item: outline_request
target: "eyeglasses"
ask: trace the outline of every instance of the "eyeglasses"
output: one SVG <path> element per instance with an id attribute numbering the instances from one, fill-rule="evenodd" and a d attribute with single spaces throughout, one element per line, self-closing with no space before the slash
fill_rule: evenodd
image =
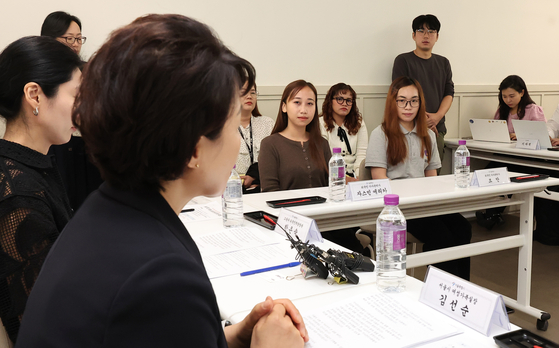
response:
<path id="1" fill-rule="evenodd" d="M 349 98 L 347 99 L 342 98 L 344 97 L 336 97 L 332 99 L 335 100 L 336 100 L 338 104 L 343 105 L 344 101 L 346 102 L 348 106 L 352 106 L 353 102 L 353 99 Z"/>
<path id="2" fill-rule="evenodd" d="M 257 98 L 259 94 L 259 92 L 257 91 L 253 91 L 252 89 L 249 93 L 245 94 L 246 92 L 245 90 L 241 90 L 241 95 L 245 97 L 249 95 L 253 98 Z"/>
<path id="3" fill-rule="evenodd" d="M 79 43 L 77 44 L 83 45 L 86 41 L 86 37 L 61 37 L 59 38 L 65 39 L 66 42 L 71 45 L 72 43 L 73 45 L 76 40 Z"/>
<path id="4" fill-rule="evenodd" d="M 408 104 L 413 108 L 415 108 L 419 107 L 420 101 L 417 99 L 408 100 L 402 99 L 397 99 L 396 102 L 398 107 L 401 108 L 406 108 Z"/>
<path id="5" fill-rule="evenodd" d="M 438 31 L 433 29 L 430 29 L 426 30 L 422 28 L 415 30 L 416 33 L 422 35 L 426 33 L 430 34 L 428 35 L 433 35 L 437 34 Z"/>

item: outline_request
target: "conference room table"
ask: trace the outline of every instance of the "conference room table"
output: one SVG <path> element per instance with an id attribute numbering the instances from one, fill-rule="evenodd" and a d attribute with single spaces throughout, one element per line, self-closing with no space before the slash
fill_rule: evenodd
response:
<path id="1" fill-rule="evenodd" d="M 243 277 L 237 274 L 228 276 L 218 277 L 211 279 L 212 285 L 217 298 L 221 319 L 236 323 L 240 322 L 252 309 L 258 303 L 263 301 L 268 295 L 275 299 L 286 298 L 291 300 L 304 316 L 308 313 L 326 306 L 355 296 L 378 293 L 376 286 L 376 272 L 356 272 L 360 279 L 358 284 L 337 284 L 330 274 L 327 279 L 312 278 L 304 280 L 298 267 L 280 269 L 269 272 Z M 437 320 L 450 324 L 463 331 L 463 333 L 429 344 L 438 347 L 498 347 L 491 336 L 486 336 L 444 315 L 439 315 Z M 419 302 L 423 282 L 412 277 L 406 276 L 406 289 L 403 293 L 389 295 L 400 302 L 403 298 L 412 300 L 412 306 L 428 313 L 434 310 Z M 218 219 L 184 223 L 190 234 L 194 237 L 218 230 L 223 229 L 222 220 Z M 275 232 L 246 221 L 244 226 L 258 229 L 260 233 L 271 237 Z M 344 249 L 326 240 L 321 247 L 324 251 L 328 248 Z M 499 329 L 491 335 L 506 333 L 507 329 Z M 286 239 L 281 244 L 286 248 L 290 248 L 290 243 Z M 245 204 L 245 210 L 254 210 L 252 206 Z M 520 329 L 511 323 L 511 330 Z M 360 317 L 352 320 L 360 321 Z M 397 342 L 392 346 L 399 346 Z"/>
<path id="2" fill-rule="evenodd" d="M 501 163 L 505 166 L 509 164 L 553 171 L 558 171 L 557 175 L 559 178 L 559 151 L 550 151 L 546 149 L 535 150 L 516 148 L 517 141 L 509 143 L 504 143 L 481 141 L 476 141 L 472 139 L 464 139 L 467 141 L 466 145 L 470 153 L 470 157 L 476 159 Z M 445 146 L 451 150 L 452 154 L 452 169 L 454 166 L 454 153 L 459 145 L 458 141 L 462 139 L 455 138 L 445 139 Z M 534 196 L 541 198 L 555 200 L 559 200 L 559 193 L 551 192 L 548 194 L 541 192 Z"/>
<path id="3" fill-rule="evenodd" d="M 512 164 L 551 170 L 559 170 L 559 151 L 550 151 L 546 149 L 535 150 L 516 148 L 517 142 L 504 143 L 481 141 L 477 141 L 470 139 L 466 139 L 466 145 L 470 153 L 470 157 L 490 161 L 500 162 L 506 164 Z M 463 139 L 452 138 L 450 139 L 445 139 L 445 146 L 452 150 L 452 159 L 454 159 L 454 153 L 458 146 L 458 141 Z"/>
<path id="4" fill-rule="evenodd" d="M 390 181 L 391 192 L 400 196 L 400 208 L 407 219 L 473 211 L 496 207 L 518 205 L 520 210 L 519 217 L 519 233 L 515 235 L 478 242 L 465 245 L 409 255 L 407 259 L 408 269 L 440 262 L 509 249 L 518 248 L 519 257 L 518 268 L 517 299 L 504 297 L 507 306 L 526 313 L 544 322 L 549 318 L 549 314 L 542 310 L 530 306 L 533 221 L 533 200 L 535 192 L 541 192 L 548 186 L 559 185 L 559 179 L 554 178 L 520 183 L 513 183 L 482 187 L 455 188 L 453 175 L 440 176 Z M 321 232 L 358 226 L 374 224 L 383 207 L 383 200 L 379 198 L 363 201 L 327 202 L 319 204 L 291 207 L 290 210 L 315 220 Z M 317 196 L 328 197 L 328 187 L 263 193 L 244 195 L 245 211 L 262 210 L 277 216 L 281 211 L 267 205 L 266 201 L 302 197 Z M 509 173 L 510 176 L 522 175 L 519 173 Z"/>

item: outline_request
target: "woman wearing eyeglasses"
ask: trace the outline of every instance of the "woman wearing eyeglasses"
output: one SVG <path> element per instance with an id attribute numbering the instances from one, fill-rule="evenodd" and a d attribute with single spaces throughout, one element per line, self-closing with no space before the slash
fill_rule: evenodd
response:
<path id="1" fill-rule="evenodd" d="M 435 134 L 428 128 L 423 91 L 417 80 L 407 77 L 399 77 L 393 81 L 388 93 L 383 122 L 371 134 L 366 159 L 366 166 L 371 172 L 372 179 L 400 179 L 435 176 L 441 165 L 438 153 Z M 450 214 L 432 217 L 407 220 L 407 231 L 424 243 L 423 250 L 428 251 L 471 243 L 471 225 L 461 214 Z M 470 267 L 470 258 L 465 258 L 436 264 L 435 266 L 469 281 Z"/>
<path id="2" fill-rule="evenodd" d="M 365 159 L 368 142 L 368 134 L 366 126 L 362 119 L 356 104 L 356 93 L 351 86 L 344 83 L 338 83 L 330 88 L 325 98 L 322 108 L 322 120 L 319 122 L 322 135 L 329 143 L 331 149 L 338 147 L 342 149 L 342 155 L 345 161 L 347 174 L 346 181 L 356 181 L 359 177 L 359 166 L 361 161 Z"/>
<path id="3" fill-rule="evenodd" d="M 62 11 L 57 11 L 48 15 L 44 21 L 41 30 L 41 36 L 47 36 L 55 38 L 68 46 L 78 54 L 80 54 L 81 48 L 86 41 L 86 37 L 83 37 L 81 31 L 82 27 L 81 22 L 77 17 Z"/>
<path id="4" fill-rule="evenodd" d="M 274 125 L 274 121 L 270 118 L 262 115 L 258 109 L 257 102 L 258 93 L 255 85 L 246 95 L 246 83 L 241 92 L 241 124 L 238 129 L 242 139 L 238 157 L 236 163 L 236 171 L 241 174 L 241 179 L 243 179 L 243 193 L 255 193 L 260 192 L 260 186 L 258 159 L 260 151 L 261 141 L 266 137 L 270 135 Z"/>

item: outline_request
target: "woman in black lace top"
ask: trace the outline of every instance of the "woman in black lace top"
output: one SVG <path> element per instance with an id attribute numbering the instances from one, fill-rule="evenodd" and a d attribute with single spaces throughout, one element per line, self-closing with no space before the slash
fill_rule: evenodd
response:
<path id="1" fill-rule="evenodd" d="M 79 57 L 67 46 L 49 37 L 24 37 L 7 46 L 0 55 L 0 114 L 6 121 L 5 139 L 0 139 L 0 316 L 11 340 L 15 342 L 27 299 L 49 250 L 72 214 L 60 177 L 47 153 L 51 145 L 67 143 L 74 130 L 71 115 L 81 76 Z"/>

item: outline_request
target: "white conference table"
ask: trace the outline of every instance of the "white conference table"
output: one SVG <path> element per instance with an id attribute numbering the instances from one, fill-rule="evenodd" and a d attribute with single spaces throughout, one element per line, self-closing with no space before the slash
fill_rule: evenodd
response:
<path id="1" fill-rule="evenodd" d="M 468 149 L 470 152 L 470 157 L 482 160 L 498 162 L 500 163 L 517 165 L 543 169 L 548 170 L 558 171 L 557 176 L 559 176 L 559 151 L 550 151 L 546 149 L 537 150 L 521 149 L 516 149 L 516 142 L 510 143 L 502 143 L 481 141 L 477 141 L 470 139 L 466 139 Z M 458 138 L 445 139 L 445 146 L 452 150 L 452 169 L 454 166 L 454 153 L 458 146 Z M 554 200 L 559 200 L 559 194 L 554 192 L 547 194 L 542 192 L 535 195 L 536 197 Z"/>
<path id="2" fill-rule="evenodd" d="M 400 208 L 407 219 L 471 211 L 503 206 L 519 205 L 520 211 L 519 234 L 455 247 L 420 253 L 408 256 L 407 261 L 408 268 L 412 268 L 455 259 L 515 248 L 519 248 L 517 300 L 505 296 L 505 302 L 508 306 L 526 313 L 540 320 L 549 320 L 549 314 L 539 309 L 530 306 L 533 220 L 533 201 L 534 193 L 542 191 L 548 186 L 559 185 L 559 179 L 553 178 L 531 182 L 503 184 L 489 187 L 471 187 L 463 189 L 455 188 L 453 175 L 390 181 L 392 192 L 400 196 Z M 373 224 L 383 207 L 383 199 L 373 199 L 364 201 L 352 202 L 348 201 L 340 203 L 330 202 L 289 208 L 302 215 L 315 219 L 320 230 L 325 231 L 357 226 Z M 280 210 L 269 207 L 265 201 L 300 197 L 317 196 L 328 197 L 328 187 L 253 194 L 244 196 L 245 211 L 262 210 L 277 216 Z M 520 173 L 510 173 L 511 177 Z M 506 196 L 513 193 L 511 199 Z"/>
<path id="3" fill-rule="evenodd" d="M 317 278 L 303 279 L 297 266 L 244 277 L 235 275 L 210 279 L 218 302 L 221 318 L 236 323 L 241 321 L 252 309 L 256 304 L 265 300 L 266 296 L 270 296 L 274 299 L 286 298 L 291 300 L 302 313 L 323 307 L 328 304 L 361 294 L 378 291 L 376 287 L 376 272 L 356 272 L 360 279 L 359 284 L 336 284 L 330 274 L 326 280 Z M 493 339 L 455 321 L 451 318 L 445 317 L 448 322 L 463 330 L 462 334 L 445 339 L 439 342 L 448 342 L 447 346 L 451 346 L 457 342 L 476 343 L 468 346 L 485 347 L 498 347 Z M 191 222 L 185 224 L 190 234 L 193 235 L 223 228 L 221 218 L 207 221 Z M 406 280 L 406 292 L 393 295 L 405 297 L 418 301 L 423 282 L 408 276 Z M 257 228 L 264 234 L 277 233 L 246 221 L 244 226 Z M 331 247 L 338 249 L 342 248 L 333 243 L 325 241 L 324 251 Z M 284 244 L 286 248 L 290 248 L 290 243 L 286 240 Z M 511 330 L 520 329 L 511 323 Z M 506 333 L 504 329 L 494 334 Z M 425 306 L 418 302 L 417 306 Z M 433 309 L 425 307 L 429 311 Z M 286 280 L 289 276 L 291 280 Z"/>

